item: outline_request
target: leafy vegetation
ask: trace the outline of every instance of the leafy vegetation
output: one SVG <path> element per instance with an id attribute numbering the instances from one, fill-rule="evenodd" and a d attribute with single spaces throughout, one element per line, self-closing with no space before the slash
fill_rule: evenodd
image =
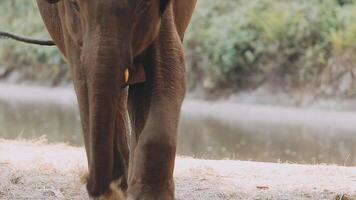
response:
<path id="1" fill-rule="evenodd" d="M 68 69 L 57 49 L 52 47 L 43 47 L 21 43 L 9 40 L 0 40 L 0 67 L 5 68 L 14 69 L 18 75 L 15 81 L 22 81 L 27 80 L 37 82 L 41 84 L 58 84 L 69 81 L 69 77 Z M 4 1 L 0 1 L 0 30 L 7 31 L 21 35 L 35 38 L 44 39 L 49 38 L 48 34 L 41 19 L 40 15 L 36 6 L 36 1 L 32 0 L 8 0 Z"/>
<path id="2" fill-rule="evenodd" d="M 356 0 L 251 0 L 247 1 L 237 0 L 206 0 L 199 1 L 189 31 L 186 35 L 185 41 L 190 90 L 198 87 L 210 92 L 227 88 L 231 91 L 249 88 L 254 88 L 267 83 L 286 89 L 310 91 L 319 95 L 328 96 L 342 95 L 346 97 L 356 96 L 355 71 L 356 32 Z M 25 74 L 25 79 L 44 80 L 51 82 L 59 77 L 62 82 L 68 81 L 68 70 L 57 50 L 53 48 L 32 46 L 9 41 L 0 41 L 0 63 L 13 66 Z M 34 1 L 22 0 L 0 1 L 0 29 L 7 30 L 27 36 L 42 38 L 48 37 L 42 23 Z"/>
<path id="3" fill-rule="evenodd" d="M 353 56 L 356 45 L 356 4 L 351 0 L 338 1 L 332 0 L 301 0 L 297 1 L 287 0 L 253 0 L 249 1 L 233 0 L 225 1 L 205 0 L 199 2 L 187 40 L 186 46 L 190 69 L 197 73 L 191 73 L 191 83 L 193 88 L 200 84 L 205 88 L 212 90 L 219 88 L 231 88 L 236 89 L 256 87 L 266 82 L 271 82 L 278 86 L 282 86 L 286 89 L 292 89 L 315 90 L 322 95 L 331 95 L 340 94 L 350 96 L 354 95 L 356 89 L 351 86 L 354 80 L 353 67 L 354 60 Z"/>

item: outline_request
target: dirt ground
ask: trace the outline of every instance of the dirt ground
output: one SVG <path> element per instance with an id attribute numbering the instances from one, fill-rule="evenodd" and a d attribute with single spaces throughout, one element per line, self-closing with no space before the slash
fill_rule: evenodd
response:
<path id="1" fill-rule="evenodd" d="M 251 200 L 256 199 L 281 200 L 308 199 L 313 200 L 334 199 L 341 194 L 346 194 L 356 199 L 356 168 L 322 165 L 307 165 L 272 163 L 264 163 L 244 161 L 227 161 L 201 160 L 178 157 L 176 164 L 175 176 L 177 199 L 184 200 L 202 200 L 235 199 Z M 6 200 L 39 199 L 88 199 L 84 185 L 81 179 L 86 171 L 86 160 L 83 148 L 71 147 L 64 144 L 48 144 L 44 138 L 36 141 L 18 141 L 0 140 L 0 199 Z"/>

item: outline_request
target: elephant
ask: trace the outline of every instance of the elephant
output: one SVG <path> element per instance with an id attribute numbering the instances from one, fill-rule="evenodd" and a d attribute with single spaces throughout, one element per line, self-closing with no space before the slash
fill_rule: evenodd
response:
<path id="1" fill-rule="evenodd" d="M 181 107 L 185 94 L 185 67 L 182 43 L 197 0 L 37 0 L 37 4 L 46 28 L 57 47 L 70 66 L 73 83 L 78 102 L 88 165 L 88 174 L 86 186 L 91 199 L 122 199 L 169 200 L 175 198 L 175 191 L 173 174 L 176 154 L 177 138 L 177 130 Z"/>

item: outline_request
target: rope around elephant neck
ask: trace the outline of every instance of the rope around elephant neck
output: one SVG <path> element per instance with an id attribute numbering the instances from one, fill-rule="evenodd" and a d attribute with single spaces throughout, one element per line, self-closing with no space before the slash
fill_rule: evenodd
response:
<path id="1" fill-rule="evenodd" d="M 11 33 L 0 31 L 0 39 L 11 39 L 22 42 L 30 44 L 32 44 L 44 46 L 55 46 L 56 44 L 51 40 L 41 40 L 28 38 L 16 35 Z"/>

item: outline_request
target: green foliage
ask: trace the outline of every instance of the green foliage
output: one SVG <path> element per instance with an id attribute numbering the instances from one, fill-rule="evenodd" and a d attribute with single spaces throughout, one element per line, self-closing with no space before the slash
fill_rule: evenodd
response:
<path id="1" fill-rule="evenodd" d="M 247 1 L 239 0 L 199 0 L 190 28 L 185 38 L 186 53 L 189 79 L 191 88 L 198 86 L 210 91 L 225 88 L 238 89 L 256 87 L 267 82 L 274 82 L 279 85 L 290 88 L 308 87 L 321 93 L 329 95 L 336 94 L 351 96 L 356 95 L 356 89 L 352 86 L 346 87 L 350 81 L 344 81 L 344 77 L 356 77 L 354 68 L 356 47 L 356 0 L 251 0 Z M 44 80 L 49 82 L 68 81 L 68 70 L 57 49 L 50 47 L 39 47 L 6 40 L 0 40 L 0 64 L 15 66 L 17 70 L 23 73 L 25 78 L 32 80 Z M 34 1 L 28 0 L 7 0 L 0 2 L 0 29 L 35 38 L 48 38 L 47 34 Z"/>
<path id="2" fill-rule="evenodd" d="M 43 83 L 51 83 L 61 81 L 67 81 L 68 77 L 67 68 L 57 49 L 53 47 L 43 47 L 32 45 L 22 43 L 10 40 L 0 40 L 0 65 L 5 65 L 13 67 L 21 74 L 23 80 L 24 79 L 39 81 Z M 42 21 L 34 0 L 8 0 L 4 1 L 0 1 L 0 30 L 10 32 L 27 37 L 43 39 L 48 39 L 49 37 Z"/>
<path id="3" fill-rule="evenodd" d="M 355 22 L 356 8 L 353 0 L 348 1 L 326 0 L 301 0 L 297 1 L 287 0 L 252 0 L 248 1 L 234 0 L 217 1 L 213 0 L 199 1 L 189 32 L 187 36 L 186 49 L 191 71 L 196 72 L 189 75 L 193 87 L 200 84 L 207 89 L 218 89 L 224 87 L 236 89 L 243 87 L 253 87 L 269 80 L 274 81 L 278 80 L 278 84 L 300 88 L 303 84 L 318 87 L 321 83 L 321 74 L 330 69 L 334 63 L 335 57 L 347 51 L 353 51 L 356 44 L 356 26 Z M 338 68 L 346 68 L 344 65 Z"/>
<path id="4" fill-rule="evenodd" d="M 342 6 L 347 4 L 351 4 L 355 3 L 355 0 L 336 0 L 337 3 Z"/>

